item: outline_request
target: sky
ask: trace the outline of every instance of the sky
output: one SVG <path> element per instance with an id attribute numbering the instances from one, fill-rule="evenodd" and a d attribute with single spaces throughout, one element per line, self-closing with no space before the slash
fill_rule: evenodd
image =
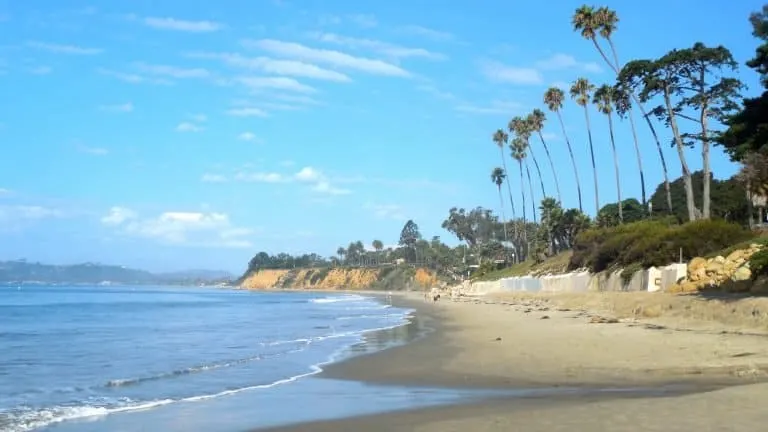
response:
<path id="1" fill-rule="evenodd" d="M 337 247 L 357 240 L 395 245 L 404 222 L 413 218 L 427 239 L 436 234 L 451 245 L 458 241 L 439 227 L 452 206 L 501 209 L 490 171 L 502 162 L 490 135 L 513 117 L 542 107 L 542 95 L 549 86 L 566 87 L 579 76 L 601 85 L 615 78 L 590 42 L 571 30 L 570 18 L 579 1 L 513 2 L 413 0 L 409 2 L 318 0 L 231 0 L 219 3 L 206 1 L 0 0 L 0 205 L 0 259 L 23 259 L 58 264 L 98 262 L 160 271 L 203 268 L 241 272 L 256 251 L 334 254 Z M 750 87 L 746 94 L 759 93 L 758 77 L 743 65 L 757 46 L 746 17 L 763 2 L 712 0 L 705 5 L 691 0 L 615 1 L 600 3 L 615 9 L 621 18 L 614 38 L 621 60 L 658 57 L 673 48 L 688 47 L 697 41 L 728 46 L 741 65 L 738 76 Z M 579 168 L 585 211 L 594 213 L 594 194 L 583 110 L 568 99 L 562 113 Z M 617 198 L 606 118 L 590 107 L 602 206 Z M 561 129 L 551 112 L 544 130 L 556 166 L 564 207 L 577 207 L 576 186 Z M 629 124 L 616 122 L 616 137 L 622 168 L 620 179 L 623 197 L 639 197 L 640 189 Z M 649 197 L 662 178 L 658 154 L 646 126 L 638 126 Z M 539 141 L 531 140 L 548 195 L 555 195 L 554 180 Z M 717 179 L 731 176 L 739 169 L 715 148 L 711 163 Z M 664 147 L 671 180 L 680 175 L 680 164 L 673 147 Z M 507 163 L 520 217 L 519 173 L 508 156 Z M 686 156 L 691 169 L 701 169 L 700 152 L 691 149 Z M 672 139 L 669 130 L 658 125 L 664 143 Z M 534 182 L 537 202 L 542 193 Z"/>

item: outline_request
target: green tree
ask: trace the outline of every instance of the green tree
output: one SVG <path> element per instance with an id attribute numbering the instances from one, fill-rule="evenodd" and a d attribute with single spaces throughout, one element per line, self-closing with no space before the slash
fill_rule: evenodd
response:
<path id="1" fill-rule="evenodd" d="M 501 191 L 501 186 L 504 182 L 506 177 L 505 171 L 499 167 L 497 167 L 492 170 L 491 175 L 491 180 L 497 187 L 500 203 L 500 207 L 502 215 L 503 228 L 504 236 L 504 242 L 508 241 L 507 229 L 506 224 L 506 216 L 505 218 L 503 199 Z"/>
<path id="2" fill-rule="evenodd" d="M 617 198 L 619 223 L 623 223 L 622 199 L 618 156 L 615 143 L 613 123 L 613 103 L 615 98 L 613 87 L 604 84 L 595 91 L 592 102 L 597 105 L 598 111 L 606 115 L 608 119 L 609 133 L 614 162 L 615 177 L 617 190 Z M 597 214 L 599 215 L 599 209 Z"/>
<path id="3" fill-rule="evenodd" d="M 630 198 L 621 202 L 622 214 L 621 222 L 628 223 L 636 222 L 645 218 L 647 212 L 646 207 L 640 203 L 636 198 Z M 611 203 L 602 207 L 598 215 L 596 222 L 599 227 L 608 227 L 620 225 L 619 211 L 619 207 L 617 203 Z"/>
<path id="4" fill-rule="evenodd" d="M 624 118 L 629 115 L 630 121 L 632 125 L 633 135 L 633 142 L 640 178 L 642 202 L 642 207 L 647 209 L 647 200 L 646 189 L 642 159 L 638 141 L 635 133 L 634 126 L 631 114 L 631 104 L 628 93 L 625 89 L 618 87 L 613 87 L 613 102 L 617 114 L 620 118 Z M 669 183 L 665 176 L 664 185 L 667 192 L 669 191 Z M 668 193 L 668 198 L 671 198 Z"/>
<path id="5" fill-rule="evenodd" d="M 542 132 L 546 118 L 546 114 L 541 110 L 537 108 L 531 113 L 527 119 L 531 128 L 531 130 L 536 132 L 545 151 L 552 173 L 556 188 L 558 201 L 562 201 L 557 173 L 547 145 Z"/>
<path id="6" fill-rule="evenodd" d="M 408 220 L 401 231 L 399 242 L 399 245 L 403 246 L 412 251 L 415 259 L 415 246 L 416 242 L 422 238 L 419 229 L 418 225 L 412 220 Z"/>
<path id="7" fill-rule="evenodd" d="M 377 264 L 380 264 L 381 260 L 380 261 L 381 256 L 381 252 L 383 249 L 383 242 L 380 240 L 373 240 L 372 245 L 372 246 L 376 253 L 376 256 Z"/>
<path id="8" fill-rule="evenodd" d="M 763 43 L 756 49 L 755 57 L 746 62 L 747 66 L 759 73 L 764 90 L 759 97 L 743 99 L 743 109 L 726 120 L 725 123 L 728 127 L 724 134 L 718 139 L 734 161 L 743 161 L 749 153 L 758 152 L 766 152 L 768 148 L 768 4 L 763 6 L 762 11 L 751 14 L 750 19 L 753 29 L 753 35 Z"/>
<path id="9" fill-rule="evenodd" d="M 596 10 L 592 7 L 584 5 L 575 10 L 572 20 L 573 29 L 580 32 L 583 38 L 591 41 L 598 52 L 609 67 L 619 76 L 622 68 L 612 36 L 616 30 L 619 19 L 616 12 L 606 7 L 602 7 Z M 625 93 L 633 99 L 643 115 L 654 139 L 659 155 L 664 177 L 664 182 L 667 195 L 668 207 L 672 208 L 671 196 L 669 189 L 668 170 L 661 143 L 649 116 L 633 90 L 622 83 L 618 83 L 617 90 Z M 637 136 L 633 113 L 628 103 L 625 112 L 629 119 L 635 147 L 639 149 L 639 142 Z M 598 32 L 609 44 L 613 55 L 613 62 L 611 62 L 598 42 L 596 37 Z M 643 204 L 646 203 L 645 185 L 644 178 L 641 178 L 641 188 Z"/>
<path id="10" fill-rule="evenodd" d="M 599 196 L 598 179 L 594 153 L 594 149 L 589 116 L 588 104 L 590 100 L 591 94 L 596 87 L 585 78 L 578 78 L 572 85 L 570 91 L 571 97 L 576 101 L 578 105 L 583 106 L 588 135 L 589 146 L 593 171 L 595 198 L 595 205 L 596 215 L 599 211 Z"/>
<path id="11" fill-rule="evenodd" d="M 524 118 L 517 116 L 508 122 L 508 128 L 511 132 L 515 133 L 517 137 L 524 140 L 526 157 L 525 162 L 527 168 L 527 156 L 530 155 L 536 168 L 543 197 L 546 196 L 545 187 L 539 166 L 530 145 L 530 136 L 533 131 L 533 125 L 531 116 Z M 535 208 L 535 204 L 532 202 L 534 217 L 536 213 Z"/>
<path id="12" fill-rule="evenodd" d="M 686 204 L 688 212 L 688 218 L 692 221 L 697 219 L 697 210 L 695 206 L 691 174 L 685 157 L 683 140 L 677 120 L 678 114 L 673 103 L 672 97 L 683 91 L 680 87 L 681 77 L 681 63 L 677 61 L 675 53 L 671 52 L 657 60 L 635 60 L 626 64 L 621 71 L 618 79 L 621 86 L 640 90 L 639 97 L 641 101 L 646 102 L 657 96 L 662 96 L 663 103 L 652 109 L 651 113 L 671 126 L 678 155 L 680 161 L 686 190 Z"/>
<path id="13" fill-rule="evenodd" d="M 340 262 L 344 263 L 344 258 L 346 254 L 346 249 L 343 247 L 339 247 L 336 252 L 339 258 Z"/>
<path id="14" fill-rule="evenodd" d="M 562 132 L 566 142 L 573 168 L 577 189 L 579 207 L 580 211 L 583 211 L 581 187 L 579 177 L 577 165 L 575 159 L 570 141 L 566 132 L 561 112 L 565 96 L 563 91 L 560 89 L 555 87 L 551 87 L 544 93 L 544 102 L 550 111 L 555 112 L 559 120 Z"/>

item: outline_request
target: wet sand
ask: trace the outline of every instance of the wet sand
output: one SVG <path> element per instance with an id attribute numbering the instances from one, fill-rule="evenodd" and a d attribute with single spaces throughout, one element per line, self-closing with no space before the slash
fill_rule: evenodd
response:
<path id="1" fill-rule="evenodd" d="M 395 305 L 417 308 L 417 320 L 432 331 L 413 343 L 328 366 L 322 376 L 385 384 L 471 388 L 514 389 L 579 389 L 580 393 L 551 394 L 542 396 L 490 398 L 481 402 L 295 425 L 268 430 L 281 431 L 474 431 L 656 431 L 745 431 L 762 430 L 768 422 L 766 371 L 768 367 L 768 337 L 763 333 L 742 334 L 710 328 L 703 330 L 684 328 L 683 323 L 674 327 L 659 327 L 647 322 L 593 323 L 590 314 L 568 310 L 558 310 L 546 304 L 504 300 L 425 303 L 418 294 L 395 296 Z M 621 388 L 636 391 L 604 393 L 596 390 Z"/>

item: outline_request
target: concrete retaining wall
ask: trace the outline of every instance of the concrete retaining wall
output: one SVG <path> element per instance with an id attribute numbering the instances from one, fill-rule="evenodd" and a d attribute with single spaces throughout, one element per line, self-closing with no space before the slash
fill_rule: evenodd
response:
<path id="1" fill-rule="evenodd" d="M 588 272 L 575 272 L 557 275 L 549 275 L 536 277 L 528 275 L 519 277 L 505 278 L 496 281 L 476 282 L 465 285 L 464 292 L 468 295 L 481 295 L 499 292 L 546 292 L 550 293 L 567 292 L 576 292 L 633 291 L 646 291 L 653 292 L 663 290 L 687 275 L 687 264 L 672 264 L 665 267 L 637 271 L 626 284 L 623 279 L 620 272 L 592 274 Z"/>

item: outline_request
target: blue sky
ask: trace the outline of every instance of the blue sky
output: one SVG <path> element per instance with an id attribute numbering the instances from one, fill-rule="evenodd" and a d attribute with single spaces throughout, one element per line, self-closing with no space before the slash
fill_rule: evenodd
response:
<path id="1" fill-rule="evenodd" d="M 455 243 L 439 226 L 451 206 L 498 208 L 498 199 L 488 174 L 501 161 L 490 135 L 512 117 L 541 106 L 542 93 L 551 85 L 564 86 L 581 75 L 598 84 L 612 81 L 612 75 L 590 43 L 571 30 L 570 15 L 581 2 L 519 3 L 411 1 L 406 8 L 398 2 L 370 1 L 229 0 L 225 5 L 200 1 L 0 1 L 0 131 L 0 259 L 23 258 L 61 264 L 89 261 L 121 264 L 153 270 L 215 267 L 240 272 L 256 250 L 334 254 L 336 247 L 357 239 L 395 244 L 405 219 L 414 218 L 425 236 L 439 235 Z M 727 45 L 740 63 L 751 57 L 757 42 L 751 37 L 747 16 L 762 5 L 761 1 L 709 2 L 648 0 L 643 2 L 606 1 L 622 18 L 615 39 L 621 60 L 652 57 L 698 42 Z M 594 208 L 583 110 L 568 100 L 563 113 L 580 169 L 586 211 Z M 605 119 L 592 111 L 602 205 L 615 199 L 615 185 Z M 559 172 L 564 205 L 577 206 L 576 191 L 562 134 L 553 114 L 544 129 Z M 628 124 L 617 124 L 624 196 L 640 196 Z M 662 178 L 656 150 L 644 126 L 640 133 L 649 196 Z M 738 169 L 716 149 L 711 159 L 716 178 L 728 177 Z M 532 140 L 549 194 L 555 187 L 539 142 Z M 741 65 L 740 76 L 755 94 L 760 89 L 754 72 Z M 680 175 L 679 163 L 673 148 L 665 148 L 671 179 Z M 693 169 L 701 167 L 699 152 L 691 151 L 687 160 Z M 518 173 L 508 161 L 514 189 L 519 190 Z M 660 126 L 665 142 L 671 134 Z"/>

